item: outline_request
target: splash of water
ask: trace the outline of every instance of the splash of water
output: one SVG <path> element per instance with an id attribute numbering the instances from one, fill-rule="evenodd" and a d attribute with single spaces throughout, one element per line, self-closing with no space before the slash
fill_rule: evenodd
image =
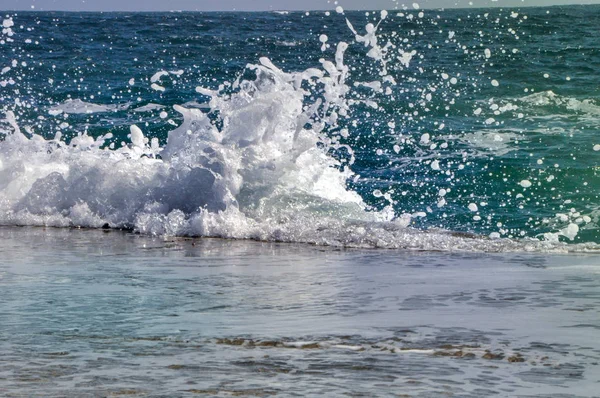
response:
<path id="1" fill-rule="evenodd" d="M 7 225 L 32 225 L 61 227 L 128 228 L 144 234 L 235 238 L 365 247 L 408 248 L 424 250 L 585 250 L 591 246 L 563 246 L 552 237 L 550 244 L 533 240 L 514 241 L 435 231 L 422 232 L 408 227 L 421 213 L 394 213 L 390 194 L 379 192 L 373 194 L 387 199 L 390 204 L 378 212 L 369 208 L 358 194 L 347 187 L 347 181 L 357 178 L 350 168 L 354 160 L 354 150 L 342 140 L 349 134 L 341 121 L 348 118 L 353 106 L 379 107 L 371 97 L 354 95 L 353 88 L 364 88 L 389 95 L 397 83 L 388 71 L 391 42 L 381 47 L 377 33 L 381 22 L 388 17 L 383 11 L 377 24 L 368 23 L 363 35 L 346 19 L 357 43 L 365 46 L 378 71 L 378 80 L 348 84 L 350 71 L 343 61 L 348 43 L 338 42 L 333 60 L 322 59 L 319 67 L 297 72 L 284 72 L 265 57 L 245 68 L 252 76 L 223 83 L 217 91 L 198 86 L 197 93 L 210 98 L 207 111 L 177 105 L 173 108 L 183 116 L 183 123 L 168 134 L 168 143 L 161 147 L 157 138 L 149 139 L 138 126 L 131 126 L 128 144 L 116 149 L 110 142 L 111 133 L 95 138 L 83 133 L 67 142 L 60 136 L 47 140 L 31 131 L 22 131 L 14 113 L 8 110 L 6 119 L 10 128 L 0 146 L 0 223 Z M 54 108 L 55 112 L 64 111 L 64 105 L 83 112 L 111 110 L 73 101 Z M 400 64 L 407 68 L 416 52 L 401 50 Z M 160 71 L 151 78 L 153 86 L 158 84 L 168 72 Z M 578 233 L 570 226 L 557 233 L 570 237 Z M 429 145 L 430 135 L 422 134 L 420 144 Z M 430 168 L 439 170 L 439 160 L 432 160 Z M 339 150 L 348 155 L 342 158 L 330 155 Z M 324 47 L 329 38 L 323 36 L 320 41 Z M 468 208 L 477 212 L 476 204 Z"/>

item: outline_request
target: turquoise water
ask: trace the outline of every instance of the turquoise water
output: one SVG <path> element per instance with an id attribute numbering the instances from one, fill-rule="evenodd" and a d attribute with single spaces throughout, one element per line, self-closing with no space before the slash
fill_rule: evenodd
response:
<path id="1" fill-rule="evenodd" d="M 128 233 L 81 230 L 0 227 L 0 389 L 3 396 L 88 397 L 129 396 L 163 397 L 220 396 L 318 396 L 505 397 L 597 397 L 600 369 L 598 255 L 400 253 L 392 250 L 364 250 L 220 239 L 162 239 Z"/>
<path id="2" fill-rule="evenodd" d="M 9 138 L 17 125 L 28 142 L 27 149 L 14 137 L 1 145 L 3 225 L 108 226 L 161 235 L 198 235 L 357 246 L 436 248 L 426 244 L 408 244 L 387 230 L 408 225 L 418 230 L 467 232 L 491 238 L 599 244 L 598 118 L 600 107 L 597 79 L 600 53 L 595 34 L 600 12 L 598 5 L 547 8 L 401 11 L 380 12 L 244 13 L 6 13 L 0 64 L 2 69 L 1 109 L 14 113 L 0 125 Z M 332 82 L 320 58 L 334 61 L 338 41 L 348 42 L 341 68 L 345 68 L 343 81 Z M 308 77 L 294 90 L 288 80 L 268 88 L 264 79 L 277 81 L 276 73 L 296 73 L 320 68 L 325 77 Z M 129 126 L 136 124 L 143 133 L 139 152 L 133 151 Z M 254 64 L 258 64 L 266 56 L 278 71 L 264 66 L 258 77 Z M 168 148 L 191 126 L 193 139 Z M 341 236 L 319 232 L 338 221 Z M 195 155 L 204 150 L 220 153 L 205 161 Z M 364 34 L 367 23 L 378 26 L 371 39 Z M 143 163 L 150 159 L 161 161 L 150 173 Z M 225 221 L 233 225 L 225 230 L 209 227 Z M 357 221 L 371 233 L 356 233 Z M 478 242 L 472 249 L 485 251 L 487 243 Z M 42 144 L 32 136 L 55 141 Z M 167 134 L 183 124 L 169 141 Z M 438 248 L 455 245 L 441 240 Z M 313 153 L 316 146 L 328 159 Z M 391 221 L 390 227 L 372 223 Z"/>

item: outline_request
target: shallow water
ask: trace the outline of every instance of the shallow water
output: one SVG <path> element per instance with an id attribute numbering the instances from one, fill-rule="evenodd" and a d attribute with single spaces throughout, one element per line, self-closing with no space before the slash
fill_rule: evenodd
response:
<path id="1" fill-rule="evenodd" d="M 426 397 L 451 396 L 594 397 L 600 384 L 600 256 L 592 254 L 448 254 L 386 250 L 343 250 L 316 246 L 209 239 L 163 239 L 113 231 L 3 227 L 0 232 L 0 389 L 3 396 L 308 396 L 397 396 Z"/>

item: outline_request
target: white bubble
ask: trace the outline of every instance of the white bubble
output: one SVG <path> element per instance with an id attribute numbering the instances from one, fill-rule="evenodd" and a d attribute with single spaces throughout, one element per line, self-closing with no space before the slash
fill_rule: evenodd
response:
<path id="1" fill-rule="evenodd" d="M 12 19 L 13 18 L 3 19 L 2 27 L 7 29 L 15 25 L 14 24 L 14 23 Z"/>
<path id="2" fill-rule="evenodd" d="M 414 9 L 418 9 L 416 10 L 420 9 L 420 7 L 418 3 L 413 3 L 412 5 Z"/>
<path id="3" fill-rule="evenodd" d="M 339 6 L 336 7 L 336 12 L 340 14 L 344 13 L 344 11 L 343 7 Z"/>
<path id="4" fill-rule="evenodd" d="M 473 212 L 477 212 L 478 211 L 478 207 L 475 203 L 471 203 L 468 205 L 468 209 Z"/>
<path id="5" fill-rule="evenodd" d="M 491 82 L 492 86 L 497 87 L 499 86 L 499 82 L 497 80 L 493 79 Z"/>
<path id="6" fill-rule="evenodd" d="M 524 188 L 528 188 L 532 186 L 532 185 L 531 181 L 527 180 L 522 180 L 519 184 Z"/>
<path id="7" fill-rule="evenodd" d="M 596 151 L 600 151 L 600 144 L 596 144 L 595 146 L 594 144 L 593 150 Z"/>
<path id="8" fill-rule="evenodd" d="M 573 240 L 577 235 L 579 231 L 579 227 L 576 224 L 572 223 L 565 228 L 560 231 L 561 234 L 566 237 L 570 240 Z"/>

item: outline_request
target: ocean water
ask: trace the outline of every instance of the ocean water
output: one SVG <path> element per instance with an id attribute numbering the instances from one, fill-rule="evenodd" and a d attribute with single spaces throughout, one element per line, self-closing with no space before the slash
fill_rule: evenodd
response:
<path id="1" fill-rule="evenodd" d="M 150 235 L 203 236 L 311 243 L 338 246 L 490 251 L 533 250 L 595 250 L 600 242 L 599 217 L 598 69 L 600 52 L 595 36 L 600 6 L 546 8 L 353 12 L 271 13 L 4 13 L 2 36 L 0 99 L 4 116 L 0 149 L 1 224 L 122 228 Z"/>
<path id="2" fill-rule="evenodd" d="M 233 396 L 596 397 L 599 391 L 600 181 L 600 45 L 597 40 L 600 6 L 450 10 L 403 10 L 242 13 L 109 13 L 1 12 L 0 57 L 0 396 Z"/>
<path id="3" fill-rule="evenodd" d="M 552 255 L 533 253 L 449 253 L 350 249 L 242 240 L 159 238 L 129 233 L 88 230 L 1 227 L 0 236 L 0 393 L 6 397 L 188 397 L 345 396 L 460 397 L 597 397 L 600 380 L 600 294 L 599 256 L 595 254 Z"/>

